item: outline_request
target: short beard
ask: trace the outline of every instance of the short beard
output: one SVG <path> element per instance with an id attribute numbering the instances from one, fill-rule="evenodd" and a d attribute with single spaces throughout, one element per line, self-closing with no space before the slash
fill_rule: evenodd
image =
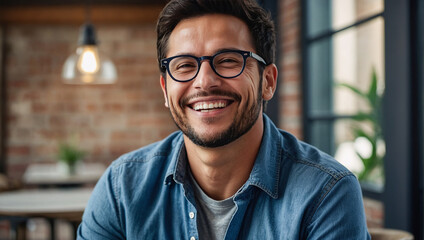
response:
<path id="1" fill-rule="evenodd" d="M 224 146 L 236 140 L 249 131 L 253 126 L 256 122 L 258 118 L 262 108 L 262 104 L 263 100 L 262 95 L 262 79 L 260 80 L 258 91 L 258 96 L 256 100 L 253 104 L 250 109 L 245 109 L 245 112 L 240 114 L 237 111 L 236 114 L 235 121 L 231 124 L 229 128 L 223 132 L 219 133 L 213 137 L 208 139 L 202 137 L 195 131 L 193 127 L 187 124 L 187 121 L 184 121 L 183 116 L 175 111 L 171 108 L 170 109 L 174 121 L 178 128 L 195 144 L 202 147 L 211 148 L 215 148 L 219 147 Z M 209 95 L 226 96 L 231 95 L 240 102 L 241 96 L 233 96 L 233 93 L 228 93 L 220 91 L 212 91 L 214 92 L 199 94 L 205 96 Z M 183 99 L 180 104 L 180 108 L 183 109 L 185 105 L 185 100 Z"/>

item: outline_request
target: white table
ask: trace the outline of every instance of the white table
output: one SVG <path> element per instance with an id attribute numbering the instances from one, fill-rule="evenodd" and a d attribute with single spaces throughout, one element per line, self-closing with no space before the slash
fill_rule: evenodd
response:
<path id="1" fill-rule="evenodd" d="M 71 216 L 81 216 L 84 210 L 92 191 L 92 188 L 63 188 L 59 189 L 27 189 L 0 193 L 0 215 L 35 217 L 50 217 L 59 218 Z"/>
<path id="2" fill-rule="evenodd" d="M 51 238 L 54 239 L 55 235 L 53 223 L 55 219 L 62 219 L 73 223 L 74 227 L 78 225 L 80 221 L 86 205 L 92 192 L 92 188 L 61 188 L 59 189 L 29 189 L 7 192 L 0 193 L 0 217 L 8 219 L 12 221 L 16 219 L 21 219 L 20 221 L 31 218 L 39 217 L 48 219 L 51 224 Z M 14 238 L 19 239 L 24 238 L 18 234 L 25 234 L 25 230 L 13 229 L 17 230 Z"/>
<path id="3" fill-rule="evenodd" d="M 35 164 L 30 164 L 27 168 L 24 174 L 23 178 L 23 182 L 28 185 L 36 185 L 40 186 L 45 185 L 75 185 L 92 184 L 96 183 L 106 169 L 105 165 L 100 163 L 84 163 L 77 166 L 75 175 L 70 175 L 66 173 L 63 169 L 60 164 L 52 163 L 53 164 L 43 163 L 37 163 Z"/>

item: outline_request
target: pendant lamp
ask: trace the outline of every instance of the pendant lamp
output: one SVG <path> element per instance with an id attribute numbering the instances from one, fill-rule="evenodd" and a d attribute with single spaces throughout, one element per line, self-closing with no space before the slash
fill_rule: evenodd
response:
<path id="1" fill-rule="evenodd" d="M 88 5 L 87 7 L 87 21 L 81 28 L 78 42 L 78 46 L 75 53 L 71 54 L 66 60 L 63 66 L 62 75 L 63 82 L 69 84 L 111 84 L 116 82 L 117 74 L 115 66 L 111 60 L 103 53 L 99 49 L 94 26 L 90 23 L 89 19 L 90 15 Z"/>

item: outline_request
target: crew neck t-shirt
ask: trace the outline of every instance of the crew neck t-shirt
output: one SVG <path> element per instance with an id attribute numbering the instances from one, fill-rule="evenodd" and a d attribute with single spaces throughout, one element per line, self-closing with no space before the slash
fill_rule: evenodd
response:
<path id="1" fill-rule="evenodd" d="M 220 240 L 224 239 L 228 227 L 233 215 L 236 210 L 236 206 L 233 200 L 233 196 L 223 200 L 215 200 L 211 198 L 203 191 L 194 178 L 190 171 L 190 177 L 193 186 L 196 203 L 198 205 L 197 210 L 197 224 L 199 235 L 200 240 L 206 239 L 215 240 Z"/>

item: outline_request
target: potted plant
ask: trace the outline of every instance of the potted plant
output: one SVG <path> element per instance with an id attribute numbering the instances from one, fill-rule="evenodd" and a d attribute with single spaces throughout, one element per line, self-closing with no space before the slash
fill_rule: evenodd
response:
<path id="1" fill-rule="evenodd" d="M 63 163 L 66 167 L 66 172 L 71 175 L 75 174 L 77 162 L 81 160 L 85 155 L 85 152 L 79 149 L 76 145 L 76 144 L 66 142 L 62 142 L 59 144 L 58 151 L 58 160 Z"/>
<path id="2" fill-rule="evenodd" d="M 384 151 L 379 151 L 379 149 L 384 143 L 381 124 L 382 114 L 382 110 L 381 106 L 382 102 L 383 94 L 379 93 L 377 85 L 378 81 L 375 69 L 373 69 L 370 84 L 367 90 L 365 91 L 351 85 L 343 83 L 337 84 L 340 86 L 348 89 L 358 96 L 360 98 L 368 105 L 369 111 L 361 111 L 350 117 L 353 121 L 351 129 L 355 140 L 360 139 L 368 141 L 371 147 L 371 152 L 366 156 L 356 149 L 355 150 L 356 154 L 362 162 L 364 167 L 362 171 L 357 174 L 358 180 L 362 182 L 369 183 L 376 182 L 376 178 L 384 178 L 383 165 Z"/>

